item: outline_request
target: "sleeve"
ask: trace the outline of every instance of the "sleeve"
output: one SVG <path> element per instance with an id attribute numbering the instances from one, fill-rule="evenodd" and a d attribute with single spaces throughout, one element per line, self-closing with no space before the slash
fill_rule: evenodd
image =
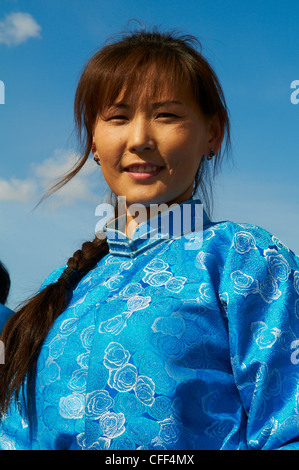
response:
<path id="1" fill-rule="evenodd" d="M 235 227 L 231 238 L 232 242 L 226 258 L 220 284 L 220 298 L 225 299 L 225 307 L 228 321 L 231 361 L 236 384 L 247 416 L 247 445 L 249 449 L 299 449 L 299 261 L 297 256 L 272 235 L 258 227 L 245 225 Z"/>

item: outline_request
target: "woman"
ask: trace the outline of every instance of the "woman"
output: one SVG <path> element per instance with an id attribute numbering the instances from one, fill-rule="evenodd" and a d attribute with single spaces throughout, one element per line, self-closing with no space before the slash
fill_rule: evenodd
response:
<path id="1" fill-rule="evenodd" d="M 3 415 L 0 431 L 0 447 L 18 449 L 263 449 L 298 447 L 298 380 L 297 349 L 299 301 L 299 259 L 275 237 L 256 226 L 229 222 L 212 223 L 207 214 L 211 164 L 216 172 L 229 142 L 229 120 L 223 92 L 215 73 L 188 37 L 142 31 L 124 37 L 97 52 L 87 64 L 78 85 L 75 101 L 75 117 L 79 131 L 84 129 L 84 152 L 78 164 L 54 189 L 58 189 L 78 173 L 92 152 L 115 198 L 124 200 L 125 212 L 115 207 L 116 220 L 110 220 L 92 242 L 88 242 L 46 280 L 40 292 L 21 308 L 8 323 L 1 338 L 5 345 L 7 360 L 1 375 L 1 404 Z M 150 210 L 164 203 L 162 214 L 153 216 Z M 187 215 L 194 214 L 188 228 L 181 222 Z M 198 188 L 206 205 L 204 212 L 196 193 Z"/>

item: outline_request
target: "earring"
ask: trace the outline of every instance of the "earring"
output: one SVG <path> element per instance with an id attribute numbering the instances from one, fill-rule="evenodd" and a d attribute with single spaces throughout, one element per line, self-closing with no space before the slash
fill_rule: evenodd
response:
<path id="1" fill-rule="evenodd" d="M 101 164 L 100 165 L 100 160 L 98 156 L 96 154 L 96 146 L 94 142 L 92 142 L 91 150 L 93 154 L 94 161 L 100 166 Z"/>
<path id="2" fill-rule="evenodd" d="M 212 160 L 212 159 L 215 155 L 215 153 L 211 148 L 211 150 L 207 157 L 207 160 Z"/>
<path id="3" fill-rule="evenodd" d="M 94 156 L 94 160 L 100 167 L 101 165 L 100 160 L 95 154 Z"/>

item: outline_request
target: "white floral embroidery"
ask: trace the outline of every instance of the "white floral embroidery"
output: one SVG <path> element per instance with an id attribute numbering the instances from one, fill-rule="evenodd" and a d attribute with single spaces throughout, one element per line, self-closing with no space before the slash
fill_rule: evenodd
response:
<path id="1" fill-rule="evenodd" d="M 86 441 L 87 441 L 85 432 L 77 435 L 76 441 L 81 449 L 88 450 L 108 450 L 110 446 L 111 439 L 109 439 L 105 437 L 101 437 L 88 446 L 87 445 Z"/>
<path id="2" fill-rule="evenodd" d="M 86 387 L 87 374 L 87 370 L 85 369 L 78 369 L 73 372 L 70 380 L 68 383 L 68 388 L 75 391 L 80 392 L 84 392 Z"/>
<path id="3" fill-rule="evenodd" d="M 61 397 L 59 403 L 59 412 L 62 417 L 68 419 L 78 419 L 83 417 L 85 404 L 85 395 L 78 393 L 73 393 L 65 397 Z"/>
<path id="4" fill-rule="evenodd" d="M 68 339 L 60 335 L 56 335 L 53 339 L 49 344 L 49 358 L 53 360 L 57 359 L 58 358 L 63 354 L 64 350 L 67 340 Z"/>
<path id="5" fill-rule="evenodd" d="M 173 444 L 178 441 L 182 431 L 180 426 L 175 419 L 171 415 L 171 417 L 164 420 L 159 423 L 160 425 L 160 429 L 159 436 L 162 441 L 166 444 Z"/>
<path id="6" fill-rule="evenodd" d="M 260 294 L 265 301 L 265 302 L 270 303 L 275 300 L 276 300 L 280 297 L 281 293 L 282 292 L 278 289 L 278 285 L 277 282 L 273 276 L 272 275 L 268 275 L 260 284 L 259 290 Z"/>
<path id="7" fill-rule="evenodd" d="M 265 250 L 264 252 L 264 256 L 265 256 L 269 264 L 269 271 L 272 276 L 280 281 L 286 281 L 288 278 L 291 272 L 290 266 L 282 254 L 278 254 L 276 250 Z"/>
<path id="8" fill-rule="evenodd" d="M 250 294 L 254 294 L 259 292 L 258 286 L 258 282 L 251 276 L 244 273 L 239 270 L 232 272 L 230 277 L 231 277 L 234 282 L 235 292 L 242 295 L 246 297 Z"/>
<path id="9" fill-rule="evenodd" d="M 133 389 L 137 381 L 138 371 L 136 367 L 132 364 L 127 364 L 122 367 L 118 369 L 109 371 L 109 376 L 108 383 L 110 387 L 120 392 L 126 392 Z"/>
<path id="10" fill-rule="evenodd" d="M 260 349 L 270 348 L 274 345 L 277 340 L 281 335 L 281 330 L 275 327 L 269 328 L 265 322 L 260 321 L 252 323 L 251 328 L 253 332 L 253 337 L 256 343 Z"/>
<path id="11" fill-rule="evenodd" d="M 131 297 L 127 300 L 127 305 L 128 311 L 123 312 L 123 313 L 104 321 L 100 323 L 99 328 L 99 333 L 108 333 L 112 334 L 117 335 L 127 326 L 127 321 L 133 313 L 135 311 L 143 309 L 148 307 L 151 301 L 151 296 L 144 297 L 140 296 L 135 296 Z"/>
<path id="12" fill-rule="evenodd" d="M 95 327 L 94 325 L 90 325 L 90 326 L 86 328 L 82 331 L 80 336 L 82 344 L 82 346 L 86 349 L 90 349 L 91 347 L 92 342 L 94 333 Z"/>
<path id="13" fill-rule="evenodd" d="M 121 413 L 107 412 L 101 416 L 99 423 L 99 425 L 103 432 L 104 436 L 108 437 L 108 438 L 112 439 L 119 436 L 125 432 L 125 428 L 124 425 L 125 421 L 125 417 L 123 413 Z"/>
<path id="14" fill-rule="evenodd" d="M 105 367 L 109 369 L 117 369 L 122 367 L 129 361 L 130 355 L 129 351 L 125 350 L 121 344 L 115 342 L 111 342 L 107 347 L 105 350 L 104 360 L 103 362 Z"/>
<path id="15" fill-rule="evenodd" d="M 240 231 L 235 234 L 233 241 L 233 246 L 236 251 L 241 254 L 243 254 L 247 253 L 252 249 L 256 249 L 256 243 L 255 239 L 251 233 L 243 231 Z"/>
<path id="16" fill-rule="evenodd" d="M 106 320 L 100 323 L 98 332 L 102 333 L 107 333 L 117 335 L 127 326 L 127 321 L 130 317 L 132 315 L 133 311 L 127 311 L 123 313 L 112 318 L 108 320 Z"/>
<path id="17" fill-rule="evenodd" d="M 113 407 L 114 401 L 106 390 L 96 390 L 86 395 L 86 414 L 94 420 L 98 419 L 111 408 Z"/>
<path id="18" fill-rule="evenodd" d="M 142 402 L 144 404 L 148 406 L 150 406 L 154 403 L 155 399 L 154 397 L 155 391 L 155 385 L 153 381 L 153 380 L 148 377 L 140 375 L 137 380 L 135 387 L 135 394 L 138 400 Z"/>
<path id="19" fill-rule="evenodd" d="M 76 330 L 77 326 L 78 319 L 77 317 L 73 317 L 66 320 L 61 323 L 60 330 L 61 334 L 67 336 L 71 334 Z"/>

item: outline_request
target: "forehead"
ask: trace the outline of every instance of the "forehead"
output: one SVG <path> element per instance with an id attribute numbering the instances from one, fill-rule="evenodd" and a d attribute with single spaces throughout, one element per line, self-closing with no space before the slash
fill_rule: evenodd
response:
<path id="1" fill-rule="evenodd" d="M 154 82 L 144 77 L 144 82 L 125 84 L 116 97 L 112 104 L 125 103 L 132 105 L 160 103 L 184 104 L 191 103 L 197 104 L 195 97 L 189 84 L 175 83 L 170 83 L 164 80 L 158 82 Z"/>
<path id="2" fill-rule="evenodd" d="M 174 67 L 163 67 L 159 64 L 152 63 L 137 67 L 133 70 L 127 71 L 121 77 L 117 72 L 111 76 L 105 87 L 106 89 L 100 105 L 102 109 L 110 106 L 118 102 L 129 102 L 132 104 L 142 101 L 148 102 L 173 101 L 190 101 L 197 102 L 191 84 L 191 80 L 182 71 Z"/>

